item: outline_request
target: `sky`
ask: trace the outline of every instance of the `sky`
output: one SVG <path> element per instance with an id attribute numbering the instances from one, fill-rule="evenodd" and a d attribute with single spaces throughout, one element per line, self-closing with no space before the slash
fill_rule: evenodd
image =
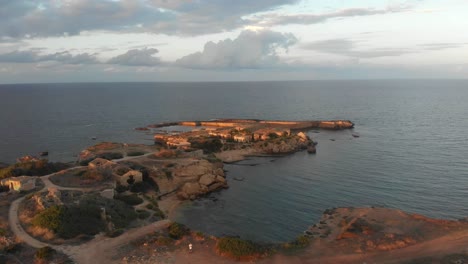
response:
<path id="1" fill-rule="evenodd" d="M 0 0 L 0 83 L 85 82 L 101 82 L 216 81 L 312 80 L 317 79 L 343 79 L 468 78 L 468 0 L 326 0 L 87 0 Z"/>

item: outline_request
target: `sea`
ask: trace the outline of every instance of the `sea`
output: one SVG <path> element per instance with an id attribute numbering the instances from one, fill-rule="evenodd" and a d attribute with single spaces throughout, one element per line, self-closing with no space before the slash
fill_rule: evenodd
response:
<path id="1" fill-rule="evenodd" d="M 317 154 L 313 155 L 303 152 L 283 157 L 252 158 L 239 163 L 225 165 L 230 188 L 182 205 L 175 216 L 176 220 L 204 233 L 214 235 L 231 235 L 262 242 L 282 242 L 294 239 L 310 226 L 319 221 L 323 211 L 328 208 L 339 207 L 384 206 L 436 218 L 457 219 L 468 216 L 468 80 L 373 80 L 333 81 L 165 83 L 100 83 L 0 85 L 0 162 L 13 163 L 17 157 L 48 151 L 50 161 L 75 161 L 79 150 L 102 141 L 153 144 L 152 135 L 133 128 L 166 121 L 203 120 L 219 118 L 242 118 L 292 120 L 348 119 L 355 123 L 354 130 L 334 131 L 315 130 L 307 132 L 317 143 Z"/>

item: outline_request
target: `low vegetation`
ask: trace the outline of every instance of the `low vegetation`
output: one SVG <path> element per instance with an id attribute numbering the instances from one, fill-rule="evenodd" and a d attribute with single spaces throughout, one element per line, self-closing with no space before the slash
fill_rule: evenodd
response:
<path id="1" fill-rule="evenodd" d="M 11 177 L 22 176 L 24 175 L 29 176 L 41 176 L 57 172 L 66 169 L 70 167 L 70 165 L 63 163 L 58 163 L 60 162 L 55 163 L 49 162 L 45 159 L 34 161 L 22 162 L 11 165 L 5 168 L 0 169 L 0 179 Z"/>
<path id="2" fill-rule="evenodd" d="M 178 223 L 174 222 L 168 227 L 169 237 L 170 237 L 177 240 L 188 234 L 190 230 L 185 225 Z"/>
<path id="3" fill-rule="evenodd" d="M 238 259 L 242 257 L 257 256 L 266 253 L 266 249 L 262 246 L 248 240 L 243 240 L 239 238 L 235 237 L 221 237 L 218 241 L 216 246 L 219 253 L 227 255 Z"/>
<path id="4" fill-rule="evenodd" d="M 96 158 L 100 158 L 108 160 L 120 159 L 124 157 L 122 153 L 116 152 L 102 152 L 104 153 L 99 153 L 95 156 L 91 158 L 80 161 L 79 164 L 82 166 L 87 166 L 89 163 L 90 162 Z"/>
<path id="5" fill-rule="evenodd" d="M 141 156 L 147 153 L 140 151 L 130 151 L 132 152 L 127 152 L 127 156 Z"/>
<path id="6" fill-rule="evenodd" d="M 285 243 L 282 246 L 282 248 L 288 250 L 297 250 L 305 248 L 310 244 L 310 240 L 307 236 L 303 235 L 299 235 L 295 240 L 291 242 Z"/>
<path id="7" fill-rule="evenodd" d="M 48 246 L 44 247 L 43 247 L 36 250 L 35 257 L 38 260 L 49 260 L 52 258 L 56 251 L 50 247 Z"/>
<path id="8" fill-rule="evenodd" d="M 39 227 L 46 228 L 56 233 L 59 237 L 67 239 L 76 237 L 81 234 L 90 235 L 94 235 L 103 230 L 104 228 L 104 224 L 101 218 L 100 209 L 96 206 L 89 205 L 71 206 L 57 205 L 46 209 L 34 217 L 32 224 Z"/>
<path id="9" fill-rule="evenodd" d="M 93 196 L 89 196 L 80 199 L 79 204 L 57 205 L 52 206 L 38 213 L 32 220 L 32 225 L 50 230 L 60 238 L 69 239 L 82 235 L 94 235 L 105 230 L 109 221 L 111 221 L 115 228 L 126 228 L 131 222 L 137 218 L 137 215 L 132 207 L 127 205 L 121 201 L 101 198 Z"/>
<path id="10" fill-rule="evenodd" d="M 143 203 L 143 199 L 142 199 L 135 194 L 131 194 L 133 195 L 118 195 L 114 198 L 121 201 L 122 201 L 127 204 L 133 206 Z"/>
<path id="11" fill-rule="evenodd" d="M 197 149 L 202 149 L 205 155 L 206 154 L 215 153 L 221 151 L 223 145 L 220 139 L 215 138 L 215 139 L 209 138 L 211 139 L 197 140 L 199 139 L 190 141 L 191 145 L 192 148 Z"/>

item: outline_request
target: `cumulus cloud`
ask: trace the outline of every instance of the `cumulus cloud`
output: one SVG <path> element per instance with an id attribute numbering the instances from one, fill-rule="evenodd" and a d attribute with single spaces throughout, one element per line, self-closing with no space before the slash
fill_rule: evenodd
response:
<path id="1" fill-rule="evenodd" d="M 18 51 L 19 50 L 6 53 L 0 54 L 0 63 L 30 63 L 50 61 L 60 62 L 64 64 L 94 64 L 99 63 L 95 55 L 94 54 L 84 53 L 74 55 L 67 51 L 50 54 L 43 55 L 39 54 L 37 50 L 30 50 Z"/>
<path id="2" fill-rule="evenodd" d="M 326 21 L 330 19 L 363 16 L 379 15 L 386 14 L 397 13 L 406 11 L 411 10 L 406 6 L 395 6 L 391 7 L 388 7 L 384 9 L 362 8 L 351 8 L 339 10 L 332 12 L 320 14 L 296 14 L 292 15 L 272 14 L 267 14 L 253 18 L 251 21 L 254 23 L 266 26 L 270 26 L 292 24 L 302 24 L 304 25 L 321 23 Z"/>
<path id="3" fill-rule="evenodd" d="M 130 50 L 123 54 L 117 56 L 110 59 L 107 63 L 112 64 L 116 64 L 130 66 L 155 66 L 161 64 L 160 59 L 153 56 L 159 52 L 157 49 L 151 48 L 145 48 L 143 49 L 134 49 Z"/>
<path id="4" fill-rule="evenodd" d="M 219 68 L 228 69 L 253 68 L 274 66 L 279 63 L 279 58 L 277 54 L 277 49 L 286 49 L 298 41 L 293 34 L 287 33 L 282 33 L 270 31 L 243 31 L 235 40 L 227 39 L 215 43 L 211 41 L 205 44 L 203 51 L 191 54 L 178 59 L 175 64 L 179 66 L 191 68 Z"/>

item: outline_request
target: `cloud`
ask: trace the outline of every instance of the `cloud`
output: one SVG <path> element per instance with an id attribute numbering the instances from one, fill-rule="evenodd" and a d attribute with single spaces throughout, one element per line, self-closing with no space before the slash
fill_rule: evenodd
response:
<path id="1" fill-rule="evenodd" d="M 174 18 L 170 13 L 164 12 L 146 3 L 148 1 L 138 0 L 104 1 L 88 0 L 69 0 L 65 1 L 49 0 L 36 1 L 32 0 L 17 0 L 13 1 L 5 0 L 0 0 L 0 16 L 2 20 L 0 24 L 0 35 L 21 38 L 27 36 L 36 37 L 70 35 L 75 35 L 87 30 L 99 30 L 122 31 L 141 26 L 146 24 Z"/>
<path id="2" fill-rule="evenodd" d="M 326 53 L 334 54 L 352 57 L 361 58 L 371 58 L 393 56 L 398 56 L 409 53 L 413 53 L 415 51 L 409 49 L 389 48 L 382 48 L 366 50 L 356 50 L 356 42 L 346 39 L 330 39 L 328 40 L 318 41 L 309 43 L 302 45 L 302 48 L 319 52 Z"/>
<path id="3" fill-rule="evenodd" d="M 468 45 L 468 43 L 431 43 L 429 44 L 423 44 L 419 45 L 419 47 L 425 50 L 432 50 L 436 51 L 437 50 L 441 50 L 455 48 L 459 48 Z"/>
<path id="4" fill-rule="evenodd" d="M 295 36 L 289 33 L 282 33 L 270 31 L 244 31 L 234 40 L 228 39 L 215 43 L 211 41 L 205 44 L 203 51 L 191 54 L 178 59 L 175 64 L 179 66 L 191 68 L 211 68 L 234 69 L 250 68 L 269 67 L 279 64 L 279 58 L 276 51 L 281 48 L 286 49 L 297 42 Z"/>
<path id="5" fill-rule="evenodd" d="M 387 14 L 403 12 L 411 9 L 406 6 L 394 6 L 392 7 L 388 7 L 384 9 L 362 8 L 351 8 L 339 10 L 332 12 L 320 14 L 299 14 L 289 15 L 271 14 L 267 14 L 255 17 L 251 19 L 252 23 L 255 23 L 259 25 L 270 26 L 282 25 L 291 24 L 300 24 L 305 25 L 321 23 L 326 21 L 330 19 L 338 18 L 342 18 L 362 16 L 367 16 Z"/>
<path id="6" fill-rule="evenodd" d="M 321 14 L 303 14 L 285 15 L 272 13 L 282 6 L 297 4 L 301 0 L 238 0 L 234 1 L 230 0 L 65 0 L 0 0 L 0 37 L 22 38 L 73 35 L 77 35 L 84 31 L 141 32 L 174 35 L 198 35 L 216 33 L 257 25 L 267 27 L 290 24 L 311 24 L 324 22 L 329 19 L 395 13 L 410 10 L 404 6 L 393 6 L 383 9 L 361 8 L 349 8 Z M 265 14 L 253 16 L 260 12 Z"/>
<path id="7" fill-rule="evenodd" d="M 83 53 L 74 55 L 67 51 L 44 55 L 40 55 L 37 50 L 30 49 L 32 50 L 18 51 L 14 51 L 7 53 L 0 54 L 0 63 L 32 63 L 50 61 L 60 62 L 64 64 L 94 64 L 99 63 L 95 55 L 93 54 Z"/>
<path id="8" fill-rule="evenodd" d="M 271 10 L 276 7 L 298 2 L 298 0 L 259 0 L 255 1 L 245 0 L 234 1 L 228 0 L 123 0 L 69 0 L 65 1 L 51 0 L 0 0 L 0 15 L 2 22 L 0 26 L 0 37 L 5 36 L 17 38 L 32 37 L 41 37 L 71 35 L 76 35 L 83 31 L 91 31 L 95 30 L 114 31 L 149 32 L 155 33 L 193 35 L 209 33 L 216 33 L 234 29 L 242 26 L 247 23 L 242 17 L 256 12 Z"/>
<path id="9" fill-rule="evenodd" d="M 339 55 L 357 58 L 374 58 L 383 57 L 400 56 L 406 54 L 423 52 L 424 51 L 435 51 L 462 47 L 468 45 L 468 43 L 435 43 L 421 44 L 405 48 L 376 48 L 364 50 L 357 48 L 358 41 L 354 41 L 347 39 L 340 38 L 338 39 L 323 40 L 304 44 L 300 47 L 304 49 L 311 50 L 319 52 Z"/>
<path id="10" fill-rule="evenodd" d="M 152 48 L 146 48 L 142 49 L 134 49 L 130 50 L 123 54 L 117 56 L 110 59 L 107 63 L 112 64 L 116 64 L 130 66 L 155 66 L 161 64 L 161 62 L 159 58 L 152 56 L 160 52 L 156 49 Z"/>
<path id="11" fill-rule="evenodd" d="M 191 0 L 154 0 L 150 1 L 156 6 L 168 9 L 175 13 L 177 22 L 172 21 L 168 21 L 155 24 L 151 31 L 155 32 L 160 31 L 174 34 L 195 35 L 228 31 L 248 25 L 251 21 L 243 17 L 259 12 L 270 11 L 282 6 L 294 4 L 300 2 L 300 0 L 258 0 L 254 1 L 248 0 L 199 0 L 195 1 Z"/>

